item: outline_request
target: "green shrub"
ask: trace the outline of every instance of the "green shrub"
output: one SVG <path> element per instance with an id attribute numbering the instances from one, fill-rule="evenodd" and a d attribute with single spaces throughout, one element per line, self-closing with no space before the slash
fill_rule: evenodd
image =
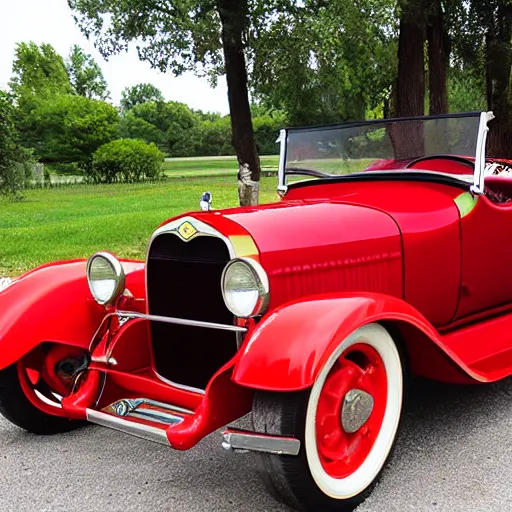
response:
<path id="1" fill-rule="evenodd" d="M 92 164 L 87 170 L 87 178 L 96 183 L 103 183 L 126 182 L 132 183 L 141 181 L 158 179 L 162 174 L 163 153 L 153 143 L 149 144 L 139 139 L 119 139 L 101 146 L 93 155 Z"/>

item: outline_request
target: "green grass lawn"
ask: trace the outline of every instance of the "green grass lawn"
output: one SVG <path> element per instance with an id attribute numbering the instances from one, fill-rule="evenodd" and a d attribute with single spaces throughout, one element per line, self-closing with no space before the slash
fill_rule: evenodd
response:
<path id="1" fill-rule="evenodd" d="M 235 175 L 238 171 L 238 164 L 235 156 L 221 156 L 219 157 L 187 157 L 166 159 L 163 165 L 163 169 L 166 175 L 171 176 L 204 176 L 206 172 L 210 176 L 218 176 Z M 277 170 L 279 158 L 278 154 L 270 156 L 261 156 L 260 160 L 263 170 Z"/>
<path id="2" fill-rule="evenodd" d="M 126 185 L 81 185 L 59 188 L 27 191 L 25 201 L 15 202 L 0 199 L 0 276 L 14 276 L 43 263 L 56 260 L 86 257 L 99 250 L 109 250 L 121 257 L 144 258 L 147 241 L 157 226 L 167 218 L 189 211 L 198 211 L 201 192 L 208 190 L 213 193 L 213 205 L 216 209 L 234 206 L 238 203 L 236 180 L 231 177 L 190 178 L 154 184 Z M 270 202 L 278 199 L 276 192 L 277 178 L 262 178 L 260 202 Z"/>

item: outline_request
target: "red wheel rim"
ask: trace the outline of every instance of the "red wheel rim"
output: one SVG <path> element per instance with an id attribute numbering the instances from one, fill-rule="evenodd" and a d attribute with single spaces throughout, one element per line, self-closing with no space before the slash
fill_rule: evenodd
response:
<path id="1" fill-rule="evenodd" d="M 318 454 L 323 468 L 331 477 L 341 479 L 353 474 L 365 461 L 374 445 L 382 425 L 386 409 L 387 397 L 387 381 L 385 365 L 379 353 L 371 346 L 360 343 L 351 346 L 336 360 L 327 377 L 319 397 L 316 416 L 316 435 Z M 357 431 L 350 433 L 343 428 L 341 417 L 345 397 L 350 390 L 361 390 L 373 397 L 373 407 L 367 420 Z"/>
<path id="2" fill-rule="evenodd" d="M 71 381 L 67 381 L 59 378 L 55 375 L 54 368 L 48 367 L 53 365 L 52 350 L 45 352 L 41 346 L 35 349 L 17 362 L 17 372 L 19 381 L 22 389 L 26 397 L 36 408 L 49 415 L 53 416 L 66 417 L 64 410 L 60 407 L 60 397 L 67 395 L 71 388 Z M 70 348 L 70 354 L 77 353 L 76 348 Z M 62 347 L 59 347 L 53 350 L 57 352 L 62 352 Z"/>

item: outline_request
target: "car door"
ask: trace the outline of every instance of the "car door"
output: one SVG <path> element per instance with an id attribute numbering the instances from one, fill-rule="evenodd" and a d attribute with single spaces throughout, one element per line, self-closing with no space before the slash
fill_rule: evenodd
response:
<path id="1" fill-rule="evenodd" d="M 512 203 L 497 204 L 490 201 L 488 197 L 481 195 L 472 203 L 471 207 L 461 213 L 461 221 L 462 275 L 460 299 L 457 314 L 457 319 L 512 302 Z"/>

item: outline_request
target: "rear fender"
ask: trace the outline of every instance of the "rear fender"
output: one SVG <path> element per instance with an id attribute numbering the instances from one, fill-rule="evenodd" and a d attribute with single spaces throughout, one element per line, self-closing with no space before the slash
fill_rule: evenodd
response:
<path id="1" fill-rule="evenodd" d="M 298 300 L 281 306 L 266 316 L 245 341 L 233 373 L 233 380 L 240 385 L 257 389 L 273 391 L 298 391 L 312 386 L 319 372 L 333 352 L 346 337 L 363 325 L 375 322 L 385 325 L 405 351 L 412 373 L 449 382 L 466 383 L 485 380 L 470 369 L 458 355 L 451 351 L 434 327 L 414 308 L 402 300 L 391 296 L 367 293 L 355 295 L 326 295 Z"/>
<path id="2" fill-rule="evenodd" d="M 97 304 L 91 295 L 86 278 L 86 260 L 73 260 L 45 265 L 37 268 L 23 275 L 0 293 L 0 369 L 4 369 L 18 360 L 42 342 L 53 342 L 87 348 L 106 313 L 105 308 Z M 122 261 L 127 280 L 127 287 L 136 297 L 144 297 L 144 262 Z"/>

